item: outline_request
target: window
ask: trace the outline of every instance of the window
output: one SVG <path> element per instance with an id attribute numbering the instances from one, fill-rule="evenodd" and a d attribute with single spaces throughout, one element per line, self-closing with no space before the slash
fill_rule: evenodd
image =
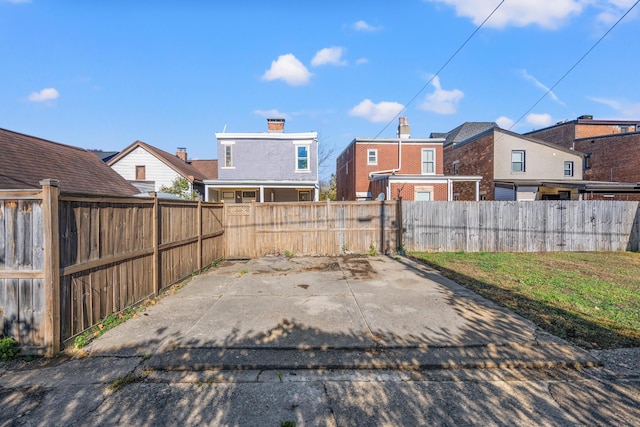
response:
<path id="1" fill-rule="evenodd" d="M 564 164 L 564 176 L 567 177 L 573 177 L 574 175 L 574 162 L 570 161 L 565 161 Z"/>
<path id="2" fill-rule="evenodd" d="M 525 172 L 525 151 L 523 150 L 513 150 L 512 153 L 512 172 Z"/>
<path id="3" fill-rule="evenodd" d="M 296 145 L 296 171 L 309 171 L 309 147 L 305 145 Z"/>
<path id="4" fill-rule="evenodd" d="M 591 161 L 592 153 L 590 152 L 588 153 L 586 153 L 584 157 L 584 169 L 586 170 L 591 169 Z"/>
<path id="5" fill-rule="evenodd" d="M 231 203 L 235 202 L 235 192 L 233 191 L 222 191 L 222 201 L 225 202 Z"/>
<path id="6" fill-rule="evenodd" d="M 453 169 L 453 175 L 459 175 L 459 161 L 456 161 L 452 163 Z"/>
<path id="7" fill-rule="evenodd" d="M 225 154 L 224 167 L 233 167 L 232 158 L 232 145 L 225 145 Z"/>
<path id="8" fill-rule="evenodd" d="M 428 191 L 417 191 L 415 195 L 416 198 L 414 199 L 417 201 L 431 201 L 432 199 L 432 192 Z"/>
<path id="9" fill-rule="evenodd" d="M 367 164 L 370 165 L 377 165 L 377 149 L 368 149 L 367 154 Z"/>
<path id="10" fill-rule="evenodd" d="M 435 149 L 422 149 L 422 174 L 435 174 Z"/>
<path id="11" fill-rule="evenodd" d="M 414 200 L 417 201 L 432 201 L 433 199 L 433 193 L 434 189 L 433 186 L 416 186 L 414 190 Z"/>
<path id="12" fill-rule="evenodd" d="M 256 200 L 256 191 L 242 191 L 242 202 L 245 203 L 255 202 Z"/>
<path id="13" fill-rule="evenodd" d="M 312 200 L 310 198 L 310 191 L 299 191 L 298 194 L 298 200 L 302 202 L 308 201 Z"/>
<path id="14" fill-rule="evenodd" d="M 135 180 L 141 181 L 146 179 L 146 175 L 145 166 L 135 166 Z"/>

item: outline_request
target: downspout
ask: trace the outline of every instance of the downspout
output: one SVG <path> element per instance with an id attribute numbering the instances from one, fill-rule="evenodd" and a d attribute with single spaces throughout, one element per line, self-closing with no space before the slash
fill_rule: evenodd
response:
<path id="1" fill-rule="evenodd" d="M 402 162 L 401 160 L 402 158 L 402 149 L 401 138 L 398 138 L 398 167 L 395 169 L 386 170 L 374 171 L 369 173 L 369 178 L 370 178 L 375 174 L 389 173 L 394 174 L 400 171 Z"/>

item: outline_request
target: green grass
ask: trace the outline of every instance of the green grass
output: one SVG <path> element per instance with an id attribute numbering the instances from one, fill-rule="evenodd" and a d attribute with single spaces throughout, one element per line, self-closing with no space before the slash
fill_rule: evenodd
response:
<path id="1" fill-rule="evenodd" d="M 108 384 L 107 386 L 108 390 L 117 391 L 129 384 L 131 384 L 144 381 L 144 376 L 131 373 L 123 377 L 117 379 Z"/>
<path id="2" fill-rule="evenodd" d="M 545 330 L 586 349 L 603 348 L 640 347 L 640 254 L 626 252 L 553 253 L 411 253 L 410 256 L 423 261 L 440 271 L 445 276 L 489 299 L 531 320 Z"/>

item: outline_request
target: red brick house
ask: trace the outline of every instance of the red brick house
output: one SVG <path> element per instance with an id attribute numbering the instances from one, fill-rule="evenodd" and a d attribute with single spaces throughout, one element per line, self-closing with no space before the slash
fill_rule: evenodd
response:
<path id="1" fill-rule="evenodd" d="M 392 200 L 401 198 L 405 200 L 428 200 L 441 201 L 452 200 L 452 182 L 461 180 L 479 182 L 481 177 L 457 176 L 444 176 L 443 171 L 443 138 L 432 138 L 416 139 L 410 138 L 410 130 L 406 117 L 400 117 L 397 138 L 385 139 L 355 138 L 337 158 L 336 176 L 337 200 L 372 200 L 379 199 Z"/>
<path id="2" fill-rule="evenodd" d="M 549 127 L 526 133 L 525 135 L 563 146 L 584 153 L 584 161 L 583 166 L 585 179 L 597 181 L 630 182 L 640 182 L 640 120 L 595 120 L 591 115 L 583 115 L 574 120 L 561 122 Z"/>

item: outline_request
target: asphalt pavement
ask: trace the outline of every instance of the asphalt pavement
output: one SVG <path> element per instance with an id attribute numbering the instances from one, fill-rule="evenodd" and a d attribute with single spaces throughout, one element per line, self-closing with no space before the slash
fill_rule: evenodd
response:
<path id="1" fill-rule="evenodd" d="M 527 320 L 479 296 L 421 264 L 403 257 L 268 257 L 245 261 L 227 261 L 191 279 L 184 287 L 90 343 L 81 353 L 28 363 L 0 365 L 0 425 L 48 426 L 121 425 L 309 426 L 526 425 L 640 425 L 640 353 L 636 348 L 589 353 L 541 330 Z"/>

